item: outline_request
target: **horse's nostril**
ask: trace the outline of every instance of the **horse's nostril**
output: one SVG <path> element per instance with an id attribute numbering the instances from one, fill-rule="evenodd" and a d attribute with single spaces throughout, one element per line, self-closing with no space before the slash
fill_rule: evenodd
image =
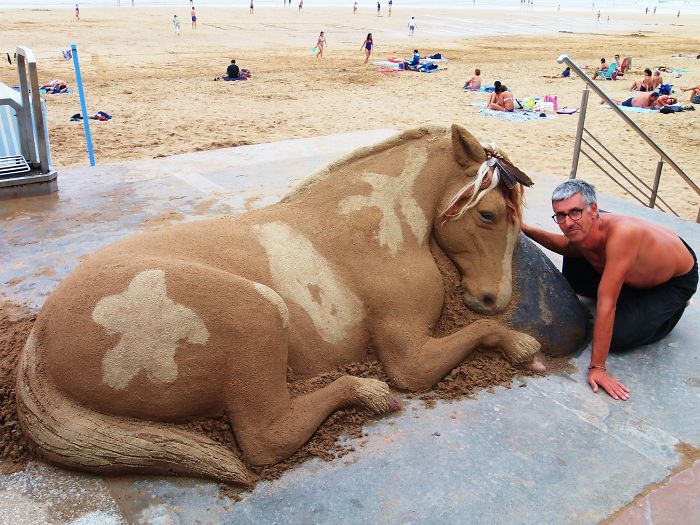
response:
<path id="1" fill-rule="evenodd" d="M 482 297 L 482 303 L 487 307 L 492 307 L 496 304 L 496 299 L 494 295 L 490 294 L 484 294 Z"/>

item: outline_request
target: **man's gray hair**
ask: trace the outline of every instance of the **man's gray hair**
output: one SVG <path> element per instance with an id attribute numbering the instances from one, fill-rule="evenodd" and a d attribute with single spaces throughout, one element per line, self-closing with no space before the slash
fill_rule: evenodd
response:
<path id="1" fill-rule="evenodd" d="M 565 200 L 578 193 L 581 194 L 587 206 L 597 203 L 597 199 L 594 185 L 579 179 L 571 179 L 562 183 L 555 188 L 552 195 L 552 202 L 557 202 Z"/>

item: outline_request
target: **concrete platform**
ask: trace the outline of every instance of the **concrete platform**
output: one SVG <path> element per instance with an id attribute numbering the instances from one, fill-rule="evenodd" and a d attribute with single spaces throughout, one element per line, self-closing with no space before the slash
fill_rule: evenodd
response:
<path id="1" fill-rule="evenodd" d="M 594 524 L 614 515 L 611 523 L 700 523 L 700 462 L 686 461 L 676 446 L 683 443 L 700 450 L 700 355 L 697 331 L 700 313 L 695 303 L 665 341 L 608 360 L 609 368 L 632 390 L 629 402 L 616 402 L 603 393 L 593 394 L 584 379 L 590 348 L 574 359 L 579 369 L 575 374 L 516 379 L 512 389 L 498 388 L 471 398 L 426 409 L 420 402 L 406 401 L 404 411 L 367 426 L 367 443 L 335 462 L 310 461 L 271 483 L 261 483 L 238 503 L 219 495 L 217 484 L 200 480 L 169 478 L 108 478 L 72 473 L 33 461 L 24 471 L 0 477 L 0 524 L 71 523 L 225 523 L 337 523 Z M 213 214 L 234 212 L 276 201 L 293 184 L 340 155 L 390 136 L 391 130 L 375 130 L 87 168 L 63 170 L 58 194 L 0 202 L 0 278 L 3 298 L 39 307 L 58 282 L 76 266 L 81 256 L 142 229 Z M 639 216 L 672 227 L 693 246 L 700 249 L 700 226 L 602 195 L 599 202 L 604 209 Z M 527 221 L 557 231 L 550 217 L 549 195 L 558 181 L 535 173 L 536 186 L 528 192 Z"/>

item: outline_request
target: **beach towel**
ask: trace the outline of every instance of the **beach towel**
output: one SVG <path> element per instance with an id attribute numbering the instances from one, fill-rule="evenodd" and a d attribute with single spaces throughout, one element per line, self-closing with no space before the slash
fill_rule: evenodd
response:
<path id="1" fill-rule="evenodd" d="M 652 108 L 631 107 L 619 105 L 618 106 L 620 109 L 627 112 L 638 113 L 652 113 L 656 112 L 656 109 Z M 611 109 L 610 105 L 605 104 L 599 107 L 606 109 Z"/>
<path id="2" fill-rule="evenodd" d="M 399 62 L 392 62 L 387 60 L 385 61 L 374 61 L 373 64 L 378 66 L 397 69 L 399 68 L 400 64 Z"/>
<path id="3" fill-rule="evenodd" d="M 483 84 L 480 88 L 476 89 L 468 88 L 470 87 L 466 86 L 463 88 L 468 91 L 477 92 L 486 92 L 491 93 L 495 91 L 495 87 L 493 86 L 483 86 Z"/>
<path id="4" fill-rule="evenodd" d="M 483 107 L 484 109 L 487 105 L 487 103 L 482 101 L 478 101 L 480 102 L 474 102 L 464 104 L 467 106 Z"/>
<path id="5" fill-rule="evenodd" d="M 514 122 L 539 121 L 550 120 L 554 118 L 553 116 L 542 113 L 530 112 L 522 110 L 516 110 L 512 112 L 506 112 L 493 110 L 485 108 L 480 110 L 478 113 L 498 118 L 502 120 Z"/>
<path id="6" fill-rule="evenodd" d="M 64 92 L 55 92 L 51 90 L 47 90 L 42 88 L 40 88 L 40 94 L 49 95 L 69 94 L 72 94 L 73 92 L 72 90 L 68 90 Z"/>

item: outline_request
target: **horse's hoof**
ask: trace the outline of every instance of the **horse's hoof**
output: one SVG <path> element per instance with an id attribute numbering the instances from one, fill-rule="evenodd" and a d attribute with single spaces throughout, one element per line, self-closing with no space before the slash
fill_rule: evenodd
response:
<path id="1" fill-rule="evenodd" d="M 502 351 L 512 363 L 522 363 L 532 359 L 536 353 L 540 351 L 541 346 L 539 342 L 531 336 L 521 332 L 512 331 L 502 342 Z"/>
<path id="2" fill-rule="evenodd" d="M 389 412 L 398 410 L 400 407 L 400 402 L 393 395 L 389 387 L 385 382 L 373 379 L 352 377 L 355 381 L 354 389 L 357 401 L 361 406 L 370 410 L 377 414 L 383 414 Z"/>

